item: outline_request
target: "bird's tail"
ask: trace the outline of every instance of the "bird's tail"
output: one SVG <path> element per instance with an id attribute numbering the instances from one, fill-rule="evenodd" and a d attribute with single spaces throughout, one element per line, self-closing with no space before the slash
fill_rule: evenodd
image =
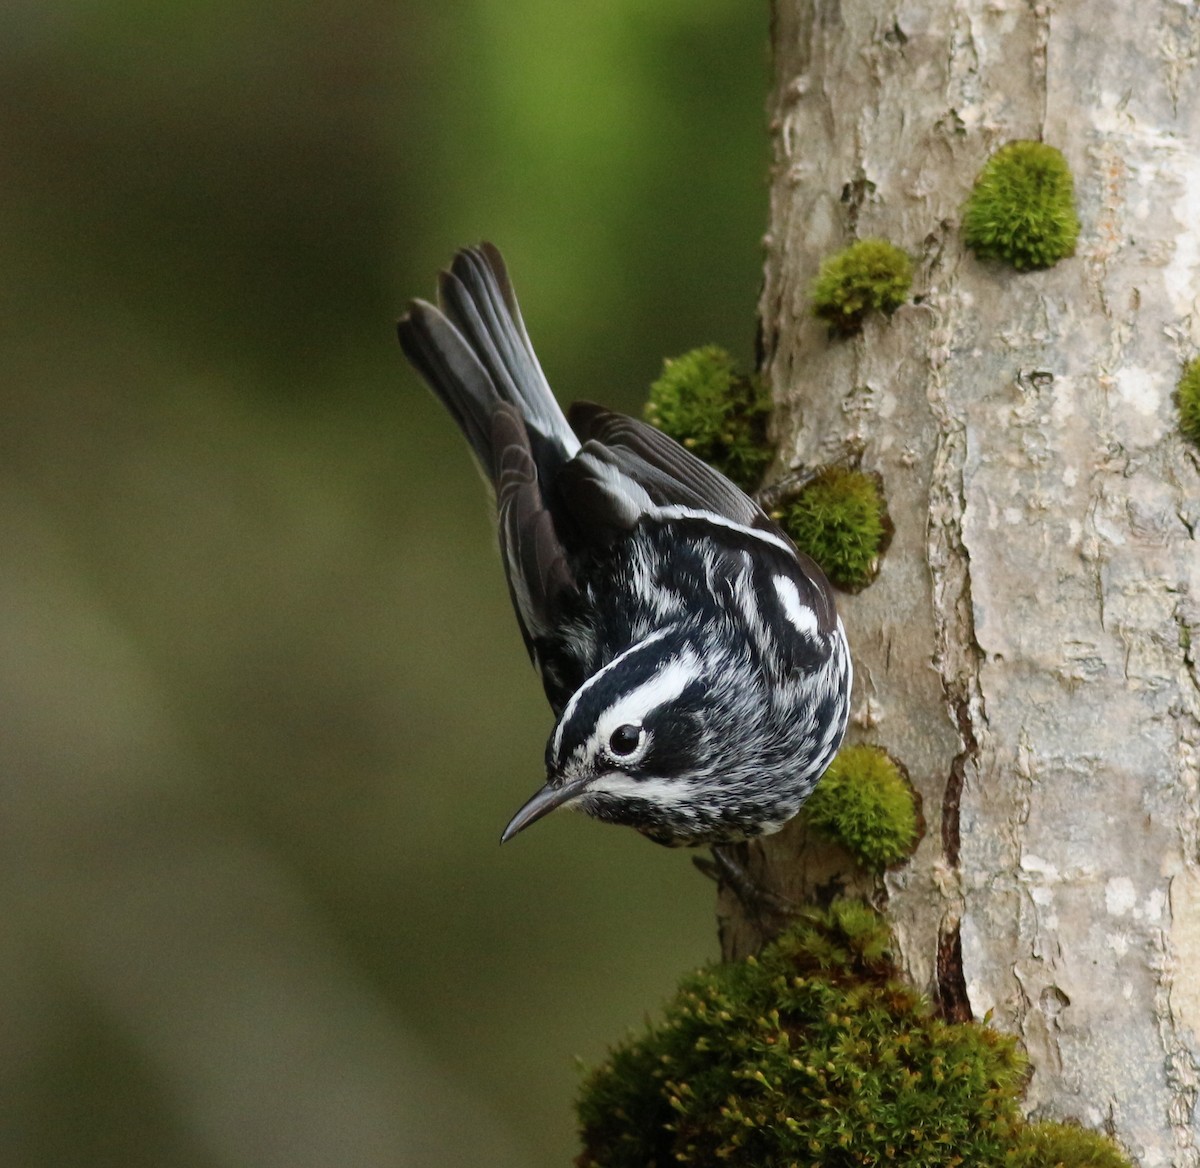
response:
<path id="1" fill-rule="evenodd" d="M 398 323 L 398 337 L 404 353 L 453 416 L 469 442 L 486 476 L 492 481 L 498 473 L 493 442 L 493 422 L 497 405 L 504 401 L 516 407 L 525 422 L 532 450 L 544 473 L 546 460 L 559 465 L 579 450 L 579 442 L 554 397 L 533 350 L 502 257 L 493 244 L 485 243 L 458 251 L 449 270 L 440 273 L 438 306 L 416 299 Z"/>

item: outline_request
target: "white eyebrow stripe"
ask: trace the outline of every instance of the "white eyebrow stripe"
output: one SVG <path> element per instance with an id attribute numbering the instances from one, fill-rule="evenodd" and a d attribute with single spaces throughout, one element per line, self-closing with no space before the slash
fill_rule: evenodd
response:
<path id="1" fill-rule="evenodd" d="M 582 696 L 595 682 L 609 671 L 619 665 L 623 660 L 642 646 L 660 639 L 666 635 L 668 630 L 664 628 L 653 633 L 625 649 L 585 681 L 572 695 L 563 709 L 553 736 L 553 753 L 557 756 L 560 750 L 563 734 Z"/>
<path id="2" fill-rule="evenodd" d="M 685 650 L 658 669 L 652 677 L 622 697 L 597 718 L 597 737 L 605 742 L 617 727 L 626 724 L 642 725 L 650 712 L 680 696 L 689 683 L 699 677 L 699 660 L 694 652 Z"/>
<path id="3" fill-rule="evenodd" d="M 807 636 L 816 636 L 819 630 L 819 623 L 815 610 L 801 602 L 797 586 L 790 578 L 777 574 L 773 579 L 773 583 L 786 617 L 801 634 Z"/>

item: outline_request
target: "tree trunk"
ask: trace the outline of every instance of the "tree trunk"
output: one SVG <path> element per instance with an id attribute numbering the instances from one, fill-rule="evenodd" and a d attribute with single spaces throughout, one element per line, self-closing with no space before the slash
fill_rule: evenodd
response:
<path id="1" fill-rule="evenodd" d="M 880 744 L 906 765 L 922 797 L 928 832 L 913 859 L 875 882 L 854 871 L 841 853 L 808 841 L 802 822 L 750 849 L 749 865 L 762 881 L 802 900 L 846 887 L 886 905 L 908 973 L 953 1017 L 985 1017 L 1021 1038 L 1035 1071 L 1026 1100 L 1033 1113 L 1108 1129 L 1141 1164 L 1200 1165 L 1196 1100 L 1200 1079 L 1200 648 L 1200 456 L 1179 434 L 1172 392 L 1182 364 L 1200 345 L 1196 299 L 1200 220 L 1200 16 L 1194 6 L 1161 0 L 1115 7 L 1073 0 L 1054 5 L 995 0 L 776 1 L 774 14 L 773 175 L 762 322 L 764 369 L 774 389 L 783 463 L 811 467 L 851 456 L 882 477 L 895 534 L 875 584 L 840 601 L 857 668 L 852 738 Z M 958 231 L 961 207 L 986 157 L 1012 139 L 1041 139 L 1062 149 L 1074 173 L 1082 230 L 1076 255 L 1047 271 L 1020 273 L 968 254 Z M 808 292 L 820 260 L 856 238 L 886 237 L 919 259 L 913 302 L 850 340 L 831 339 L 812 314 Z M 756 924 L 727 896 L 722 901 L 724 949 L 730 957 L 757 946 Z"/>

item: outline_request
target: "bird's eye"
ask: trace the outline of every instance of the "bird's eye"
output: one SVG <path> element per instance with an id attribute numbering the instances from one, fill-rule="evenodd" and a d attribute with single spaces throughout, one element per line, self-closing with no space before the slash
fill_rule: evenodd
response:
<path id="1" fill-rule="evenodd" d="M 636 725 L 626 724 L 618 727 L 614 730 L 609 740 L 609 748 L 616 756 L 628 756 L 638 749 L 642 736 L 642 728 Z"/>

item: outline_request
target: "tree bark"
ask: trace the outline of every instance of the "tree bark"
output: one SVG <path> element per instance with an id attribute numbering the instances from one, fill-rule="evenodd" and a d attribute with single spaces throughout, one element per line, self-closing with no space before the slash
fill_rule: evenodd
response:
<path id="1" fill-rule="evenodd" d="M 882 476 L 895 533 L 876 583 L 840 601 L 857 668 L 852 738 L 881 744 L 906 765 L 922 797 L 928 832 L 912 860 L 873 882 L 834 849 L 813 844 L 801 823 L 749 849 L 749 868 L 763 882 L 801 901 L 846 888 L 886 905 L 908 973 L 953 1017 L 985 1018 L 1020 1037 L 1035 1069 L 1026 1100 L 1032 1113 L 1108 1129 L 1140 1164 L 1200 1165 L 1200 676 L 1200 454 L 1179 435 L 1173 391 L 1182 363 L 1200 348 L 1200 94 L 1198 9 L 1168 0 L 1113 6 L 1070 0 L 1051 5 L 1001 0 L 775 0 L 771 218 L 761 315 L 764 370 L 775 392 L 782 469 L 853 458 Z M 1012 139 L 1041 139 L 1062 149 L 1074 173 L 1082 230 L 1076 255 L 1047 271 L 1019 273 L 966 253 L 958 231 L 961 207 L 987 155 Z M 808 292 L 821 259 L 857 238 L 884 236 L 919 258 L 914 302 L 848 340 L 831 339 L 812 315 Z M 732 957 L 760 943 L 759 925 L 728 895 L 722 898 L 723 948 Z"/>

